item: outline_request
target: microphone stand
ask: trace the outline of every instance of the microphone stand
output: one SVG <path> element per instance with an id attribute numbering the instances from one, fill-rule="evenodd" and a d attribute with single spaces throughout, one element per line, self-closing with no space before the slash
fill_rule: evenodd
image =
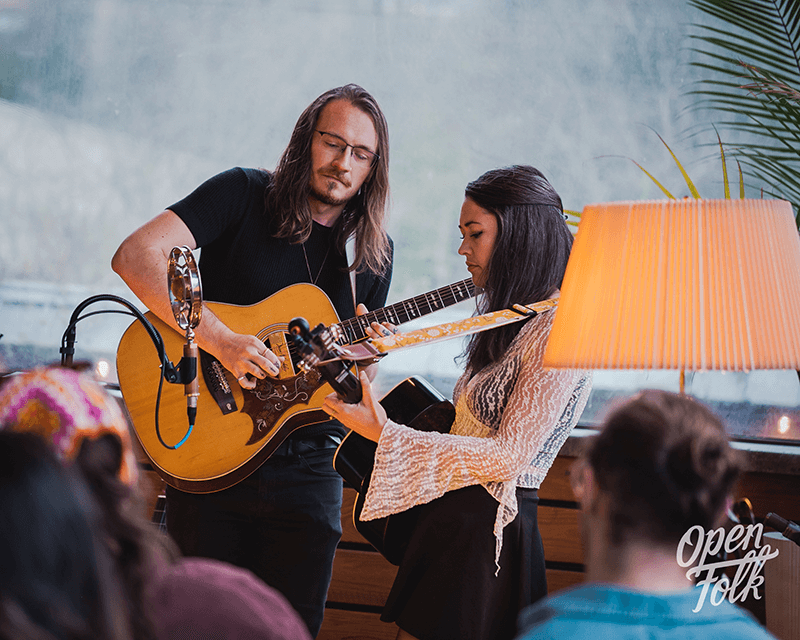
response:
<path id="1" fill-rule="evenodd" d="M 197 401 L 200 394 L 199 389 L 199 382 L 197 372 L 197 365 L 199 357 L 199 351 L 194 339 L 194 332 L 191 326 L 186 329 L 186 343 L 183 350 L 183 356 L 178 367 L 179 372 L 184 384 L 187 398 L 187 414 L 190 426 L 194 425 L 197 412 Z"/>
<path id="2" fill-rule="evenodd" d="M 164 363 L 166 356 L 163 340 L 159 332 L 138 308 L 126 299 L 112 294 L 99 294 L 88 298 L 81 302 L 72 313 L 69 323 L 62 337 L 62 345 L 59 350 L 61 354 L 61 366 L 72 367 L 75 350 L 74 346 L 76 341 L 76 327 L 78 322 L 86 317 L 104 312 L 111 313 L 116 311 L 108 310 L 80 316 L 84 309 L 95 303 L 104 301 L 117 303 L 126 307 L 133 316 L 142 323 L 150 336 L 158 352 L 160 361 Z M 168 362 L 170 369 L 176 370 L 172 364 Z"/>
<path id="3" fill-rule="evenodd" d="M 782 534 L 786 538 L 791 541 L 800 546 L 800 525 L 794 522 L 789 521 L 770 511 L 766 517 L 764 523 Z"/>
<path id="4" fill-rule="evenodd" d="M 199 384 L 197 374 L 198 347 L 193 341 L 195 335 L 191 328 L 187 328 L 187 343 L 184 347 L 184 354 L 177 366 L 168 359 L 162 336 L 156 328 L 138 308 L 126 299 L 112 294 L 100 294 L 90 297 L 81 302 L 72 313 L 69 323 L 62 337 L 62 344 L 60 348 L 62 366 L 69 367 L 73 365 L 76 337 L 76 326 L 79 321 L 99 313 L 127 313 L 122 311 L 108 309 L 81 315 L 86 308 L 98 302 L 114 302 L 128 308 L 128 315 L 133 315 L 144 326 L 158 353 L 162 373 L 161 380 L 174 384 L 184 385 L 187 389 L 188 403 L 187 411 L 190 419 L 190 429 L 177 445 L 169 445 L 164 442 L 157 427 L 159 439 L 166 448 L 175 449 L 185 442 L 193 427 L 199 393 Z M 159 398 L 162 389 L 159 384 Z M 158 411 L 157 407 L 156 412 L 156 424 Z"/>

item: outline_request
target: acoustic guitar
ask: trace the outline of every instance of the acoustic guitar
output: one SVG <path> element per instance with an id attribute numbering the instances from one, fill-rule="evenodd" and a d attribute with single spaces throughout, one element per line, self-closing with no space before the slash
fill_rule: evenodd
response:
<path id="1" fill-rule="evenodd" d="M 292 285 L 254 305 L 246 306 L 210 302 L 206 305 L 233 331 L 256 336 L 275 353 L 285 357 L 278 379 L 258 380 L 254 390 L 242 389 L 233 375 L 209 354 L 201 352 L 198 377 L 200 390 L 194 429 L 185 442 L 175 449 L 167 448 L 160 442 L 156 428 L 156 407 L 161 376 L 161 362 L 142 323 L 134 322 L 122 336 L 117 352 L 117 369 L 120 388 L 135 432 L 153 468 L 168 485 L 192 493 L 208 493 L 228 488 L 246 477 L 261 465 L 295 429 L 331 419 L 320 408 L 324 399 L 333 390 L 316 369 L 303 370 L 298 366 L 301 358 L 287 332 L 289 320 L 298 316 L 327 326 L 338 344 L 348 347 L 366 338 L 366 329 L 372 321 L 401 324 L 473 297 L 476 291 L 470 278 L 341 322 L 330 300 L 322 290 L 310 284 Z M 161 393 L 158 420 L 161 438 L 168 444 L 178 443 L 187 432 L 186 401 L 182 385 L 165 384 Z M 146 316 L 162 336 L 168 358 L 175 363 L 181 357 L 186 337 L 149 311 Z"/>

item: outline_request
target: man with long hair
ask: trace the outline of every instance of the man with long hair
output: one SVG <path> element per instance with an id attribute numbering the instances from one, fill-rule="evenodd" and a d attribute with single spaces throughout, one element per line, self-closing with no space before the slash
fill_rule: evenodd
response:
<path id="1" fill-rule="evenodd" d="M 374 98 L 360 86 L 349 84 L 323 93 L 301 115 L 275 171 L 235 168 L 216 175 L 129 236 L 115 254 L 111 266 L 155 315 L 175 327 L 165 281 L 167 258 L 174 246 L 202 247 L 199 266 L 206 300 L 250 306 L 295 283 L 309 282 L 326 292 L 341 319 L 385 305 L 392 270 L 392 244 L 383 226 L 389 193 L 388 176 L 389 149 L 387 121 Z M 345 429 L 340 424 L 330 422 L 297 429 L 254 474 L 229 489 L 201 496 L 167 488 L 167 528 L 185 554 L 217 558 L 249 568 L 288 598 L 315 635 L 320 628 L 335 549 L 341 534 L 340 519 L 342 480 L 332 467 L 332 457 Z M 278 376 L 281 360 L 257 337 L 234 332 L 205 307 L 195 336 L 198 346 L 217 358 L 245 389 L 255 388 L 258 379 Z M 350 239 L 354 246 L 352 261 L 348 261 L 344 247 Z"/>

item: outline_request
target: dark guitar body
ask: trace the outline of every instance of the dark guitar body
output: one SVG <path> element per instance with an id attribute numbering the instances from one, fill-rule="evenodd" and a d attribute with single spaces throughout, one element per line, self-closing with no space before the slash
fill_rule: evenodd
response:
<path id="1" fill-rule="evenodd" d="M 358 492 L 354 507 L 353 518 L 355 529 L 392 564 L 399 565 L 405 552 L 410 535 L 415 525 L 420 507 L 415 507 L 409 510 L 380 519 L 362 522 L 360 518 L 373 467 L 377 444 L 351 431 L 338 447 L 334 460 L 334 469 Z M 395 386 L 380 402 L 391 420 L 423 431 L 449 432 L 455 417 L 455 407 L 423 378 L 414 375 Z"/>

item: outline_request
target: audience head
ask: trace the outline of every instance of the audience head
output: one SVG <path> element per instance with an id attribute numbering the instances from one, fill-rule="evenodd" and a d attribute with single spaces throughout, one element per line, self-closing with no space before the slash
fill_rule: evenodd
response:
<path id="1" fill-rule="evenodd" d="M 12 377 L 0 389 L 0 430 L 35 433 L 46 440 L 65 463 L 74 467 L 88 487 L 99 509 L 103 540 L 122 579 L 135 639 L 153 638 L 152 622 L 144 604 L 145 586 L 156 566 L 164 561 L 173 559 L 177 554 L 172 543 L 145 518 L 143 501 L 136 485 L 137 468 L 127 423 L 117 402 L 88 375 L 69 369 L 53 367 L 35 369 Z"/>
<path id="2" fill-rule="evenodd" d="M 603 502 L 608 545 L 621 548 L 633 541 L 641 541 L 674 549 L 687 530 L 694 525 L 700 525 L 707 531 L 719 525 L 739 471 L 738 455 L 729 443 L 722 423 L 708 408 L 688 396 L 654 390 L 643 392 L 611 413 L 599 434 L 593 438 L 575 470 L 576 493 L 588 517 L 597 516 L 598 505 Z"/>
<path id="3" fill-rule="evenodd" d="M 257 638 L 265 640 L 310 640 L 310 635 L 305 623 L 278 591 L 268 586 L 248 570 L 219 561 L 203 558 L 187 558 L 174 566 L 155 586 L 150 595 L 152 607 L 157 624 L 159 640 L 182 640 L 186 638 L 202 638 L 208 640 L 234 638 Z"/>
<path id="4" fill-rule="evenodd" d="M 525 304 L 547 299 L 557 292 L 561 285 L 574 238 L 565 221 L 561 199 L 556 191 L 540 171 L 529 165 L 515 165 L 489 171 L 467 185 L 465 192 L 465 203 L 471 201 L 496 218 L 498 230 L 487 271 L 479 284 L 485 290 L 478 303 L 478 312 L 484 313 L 510 307 L 516 303 Z M 494 330 L 473 335 L 467 349 L 468 367 L 475 371 L 500 358 L 520 329 L 521 325 L 511 325 Z"/>
<path id="5" fill-rule="evenodd" d="M 0 431 L 0 545 L 0 639 L 30 639 L 129 638 L 126 612 L 122 607 L 121 588 L 114 574 L 105 547 L 97 541 L 97 512 L 87 491 L 78 476 L 62 465 L 48 444 L 35 434 Z"/>

